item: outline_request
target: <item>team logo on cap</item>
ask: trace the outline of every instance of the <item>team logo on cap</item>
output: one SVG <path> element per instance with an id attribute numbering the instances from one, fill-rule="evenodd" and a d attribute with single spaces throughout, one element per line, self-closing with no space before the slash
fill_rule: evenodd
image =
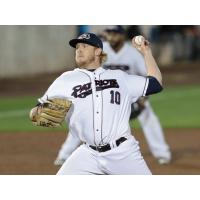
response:
<path id="1" fill-rule="evenodd" d="M 81 35 L 77 38 L 80 39 L 90 39 L 90 34 L 89 34 L 86 33 Z"/>

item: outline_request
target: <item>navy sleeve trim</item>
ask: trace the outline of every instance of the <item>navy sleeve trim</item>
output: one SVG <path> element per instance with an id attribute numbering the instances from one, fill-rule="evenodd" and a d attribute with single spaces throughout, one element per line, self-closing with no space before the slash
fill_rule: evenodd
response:
<path id="1" fill-rule="evenodd" d="M 149 95 L 161 92 L 163 89 L 163 88 L 159 82 L 156 78 L 151 76 L 147 76 L 148 81 L 149 79 L 147 88 L 144 94 L 148 96 Z"/>
<path id="2" fill-rule="evenodd" d="M 146 95 L 147 87 L 149 82 L 148 77 L 146 77 L 145 84 L 142 96 L 145 96 Z"/>

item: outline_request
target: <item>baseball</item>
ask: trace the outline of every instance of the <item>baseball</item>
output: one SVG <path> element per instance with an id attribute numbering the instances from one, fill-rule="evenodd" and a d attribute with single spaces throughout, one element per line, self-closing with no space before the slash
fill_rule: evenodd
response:
<path id="1" fill-rule="evenodd" d="M 141 36 L 136 36 L 135 38 L 135 42 L 137 45 L 141 45 L 142 43 L 145 39 L 144 37 L 140 35 Z"/>

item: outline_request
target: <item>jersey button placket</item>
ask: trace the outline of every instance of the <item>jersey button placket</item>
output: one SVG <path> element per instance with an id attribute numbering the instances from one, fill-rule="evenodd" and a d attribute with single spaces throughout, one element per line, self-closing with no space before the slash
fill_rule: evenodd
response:
<path id="1" fill-rule="evenodd" d="M 94 74 L 94 79 L 97 80 L 97 77 L 95 71 Z"/>
<path id="2" fill-rule="evenodd" d="M 96 142 L 98 145 L 102 145 L 103 144 L 102 137 L 102 117 L 103 107 L 102 102 L 103 104 L 102 100 L 103 102 L 102 90 L 100 89 L 101 85 L 101 80 L 100 76 L 102 76 L 97 72 L 98 73 L 94 73 L 94 82 L 98 83 L 97 84 L 97 87 L 99 87 L 98 92 L 96 89 L 94 94 L 95 100 L 95 112 L 94 114 L 96 122 L 95 123 L 96 127 L 95 125 L 96 138 Z M 96 80 L 98 81 L 95 81 Z"/>
<path id="3" fill-rule="evenodd" d="M 95 75 L 95 73 L 94 73 L 92 86 L 93 84 L 92 88 L 93 92 L 92 93 L 94 100 L 94 118 L 95 122 L 94 123 L 95 139 L 96 144 L 99 144 L 101 141 L 101 133 L 100 135 L 101 131 L 101 99 L 99 95 L 99 91 L 96 91 L 96 89 L 95 80 L 97 79 Z"/>
<path id="4" fill-rule="evenodd" d="M 102 124 L 101 125 L 102 118 L 101 113 L 102 113 L 101 111 L 102 107 L 101 109 L 102 103 L 102 99 L 100 97 L 100 92 L 102 91 L 96 91 L 96 95 L 95 93 L 96 99 L 96 111 L 95 115 L 96 113 L 95 117 L 97 121 L 96 122 L 97 126 L 96 130 L 98 141 L 98 143 L 100 143 L 102 138 L 101 137 L 101 132 L 102 132 L 101 128 Z"/>
<path id="5" fill-rule="evenodd" d="M 95 115 L 97 127 L 96 130 L 98 134 L 102 131 L 100 130 L 101 128 L 101 106 L 100 108 L 101 104 L 101 98 L 97 98 L 100 96 L 96 95 L 97 99 L 96 97 L 96 111 Z"/>

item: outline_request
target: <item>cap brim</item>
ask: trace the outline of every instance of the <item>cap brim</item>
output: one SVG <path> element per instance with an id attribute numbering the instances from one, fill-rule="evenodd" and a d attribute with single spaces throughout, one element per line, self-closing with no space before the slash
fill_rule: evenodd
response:
<path id="1" fill-rule="evenodd" d="M 77 43 L 83 43 L 88 44 L 92 46 L 94 46 L 98 48 L 101 48 L 94 45 L 94 44 L 88 41 L 81 39 L 73 39 L 69 41 L 69 45 L 74 48 L 76 48 Z"/>
<path id="2" fill-rule="evenodd" d="M 76 48 L 76 44 L 84 41 L 80 39 L 73 39 L 69 41 L 69 45 L 74 48 Z"/>

